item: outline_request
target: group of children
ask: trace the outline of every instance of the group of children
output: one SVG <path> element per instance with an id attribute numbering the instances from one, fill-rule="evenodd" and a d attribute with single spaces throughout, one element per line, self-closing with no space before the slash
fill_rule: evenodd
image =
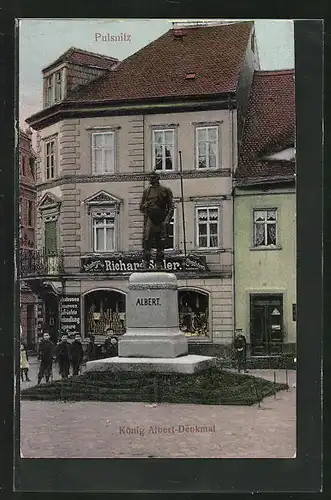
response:
<path id="1" fill-rule="evenodd" d="M 53 344 L 48 333 L 44 333 L 43 337 L 38 346 L 38 359 L 40 362 L 38 374 L 38 383 L 39 385 L 44 377 L 47 383 L 52 377 L 53 362 L 56 360 L 59 366 L 59 372 L 62 378 L 66 380 L 69 376 L 71 366 L 73 376 L 78 376 L 82 365 L 85 361 L 97 359 L 104 356 L 108 357 L 117 355 L 117 339 L 108 335 L 102 348 L 96 345 L 93 336 L 91 336 L 85 353 L 82 343 L 80 335 L 76 335 L 74 340 L 69 343 L 67 334 L 62 334 L 61 338 L 57 345 Z M 29 367 L 28 354 L 25 345 L 21 341 L 20 358 L 21 382 L 30 381 L 29 376 Z"/>

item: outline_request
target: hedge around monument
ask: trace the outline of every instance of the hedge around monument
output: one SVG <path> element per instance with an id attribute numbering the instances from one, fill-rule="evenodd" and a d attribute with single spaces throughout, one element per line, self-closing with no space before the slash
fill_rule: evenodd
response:
<path id="1" fill-rule="evenodd" d="M 76 401 L 133 402 L 220 405 L 252 405 L 261 401 L 266 397 L 274 394 L 278 391 L 288 389 L 286 384 L 275 383 L 258 377 L 221 370 L 217 368 L 212 368 L 205 371 L 193 374 L 158 374 L 111 372 L 87 372 L 77 377 L 41 384 L 21 391 L 21 400 Z"/>

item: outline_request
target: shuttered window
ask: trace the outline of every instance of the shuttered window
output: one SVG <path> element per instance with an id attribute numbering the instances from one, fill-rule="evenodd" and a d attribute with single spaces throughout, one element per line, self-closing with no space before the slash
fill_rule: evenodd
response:
<path id="1" fill-rule="evenodd" d="M 50 221 L 45 221 L 44 226 L 44 248 L 45 254 L 49 255 L 52 254 L 56 254 L 57 252 L 57 227 L 56 220 L 48 220 Z"/>

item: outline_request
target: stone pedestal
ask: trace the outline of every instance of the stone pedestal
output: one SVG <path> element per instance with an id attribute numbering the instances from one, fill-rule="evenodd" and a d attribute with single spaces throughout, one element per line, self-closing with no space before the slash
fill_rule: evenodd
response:
<path id="1" fill-rule="evenodd" d="M 145 373 L 154 374 L 161 373 L 165 374 L 174 373 L 191 374 L 205 370 L 210 368 L 216 366 L 216 358 L 205 356 L 189 355 L 173 358 L 134 358 L 114 357 L 91 361 L 86 364 L 86 372 L 102 372 L 109 371 L 113 373 L 125 372 L 126 373 Z"/>
<path id="2" fill-rule="evenodd" d="M 177 277 L 173 274 L 164 272 L 139 272 L 131 274 L 129 281 L 129 292 L 127 297 L 126 314 L 126 332 L 119 341 L 118 348 L 118 357 L 123 358 L 137 357 L 142 358 L 174 358 L 188 354 L 188 344 L 185 336 L 179 328 Z"/>

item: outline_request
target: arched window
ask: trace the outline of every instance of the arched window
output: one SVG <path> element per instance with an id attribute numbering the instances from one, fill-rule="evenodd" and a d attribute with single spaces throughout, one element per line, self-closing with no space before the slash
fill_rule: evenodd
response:
<path id="1" fill-rule="evenodd" d="M 188 337 L 207 337 L 209 334 L 209 294 L 196 290 L 184 289 L 178 291 L 179 320 L 180 328 Z"/>
<path id="2" fill-rule="evenodd" d="M 96 335 L 104 335 L 107 333 L 112 333 L 119 336 L 125 332 L 125 315 L 126 297 L 124 293 L 112 290 L 95 290 L 97 291 L 92 291 L 85 295 L 84 303 L 85 329 L 85 336 Z"/>

